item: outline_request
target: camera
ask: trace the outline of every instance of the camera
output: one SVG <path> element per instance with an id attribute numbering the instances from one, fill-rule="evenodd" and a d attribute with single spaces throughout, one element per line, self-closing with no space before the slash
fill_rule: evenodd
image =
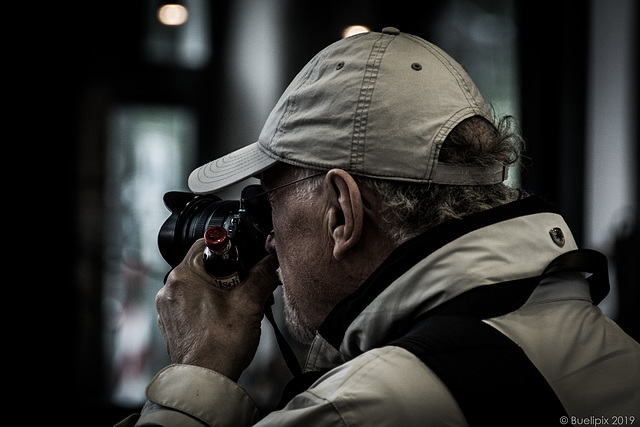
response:
<path id="1" fill-rule="evenodd" d="M 182 192 L 167 192 L 163 198 L 165 205 L 172 213 L 159 229 L 158 244 L 161 255 L 172 268 L 180 264 L 195 241 L 203 237 L 205 232 L 209 227 L 216 226 L 224 227 L 233 245 L 237 246 L 239 257 L 239 280 L 244 280 L 250 269 L 259 261 L 267 255 L 265 244 L 266 239 L 273 229 L 271 208 L 266 196 L 268 192 L 264 191 L 259 185 L 249 185 L 243 189 L 240 200 L 225 200 L 213 195 L 198 195 Z M 273 327 L 277 342 L 288 368 L 294 376 L 300 375 L 301 371 L 295 354 L 278 328 L 271 307 L 275 298 L 271 296 L 265 304 L 265 315 Z"/>
<path id="2" fill-rule="evenodd" d="M 164 195 L 163 200 L 166 207 L 172 212 L 161 227 L 158 236 L 158 245 L 161 255 L 172 268 L 180 264 L 195 241 L 203 237 L 205 232 L 209 227 L 216 226 L 224 227 L 232 242 L 238 249 L 240 268 L 238 272 L 242 281 L 253 266 L 268 254 L 265 249 L 265 242 L 270 230 L 271 213 L 268 208 L 260 209 L 262 205 L 258 201 L 263 190 L 258 186 L 249 186 L 244 189 L 240 200 L 224 200 L 214 195 L 196 195 L 184 192 L 169 192 Z M 247 211 L 247 207 L 253 207 L 251 214 Z"/>

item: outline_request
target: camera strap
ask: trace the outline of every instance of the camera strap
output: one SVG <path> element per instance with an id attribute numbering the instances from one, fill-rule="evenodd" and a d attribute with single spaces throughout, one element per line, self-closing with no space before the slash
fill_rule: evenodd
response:
<path id="1" fill-rule="evenodd" d="M 266 317 L 272 326 L 277 342 L 279 348 L 285 362 L 289 370 L 294 377 L 295 378 L 302 375 L 302 371 L 298 362 L 298 360 L 294 352 L 285 338 L 277 326 L 272 309 L 272 305 L 274 304 L 274 298 L 272 294 L 264 307 L 265 318 Z"/>

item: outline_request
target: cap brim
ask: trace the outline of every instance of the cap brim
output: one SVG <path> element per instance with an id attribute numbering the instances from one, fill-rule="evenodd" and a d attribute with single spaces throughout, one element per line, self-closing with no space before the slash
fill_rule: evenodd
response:
<path id="1" fill-rule="evenodd" d="M 276 160 L 266 154 L 259 146 L 256 142 L 206 164 L 194 170 L 190 175 L 188 181 L 189 188 L 193 193 L 200 194 L 208 194 L 216 192 L 229 186 L 256 175 L 276 164 Z"/>

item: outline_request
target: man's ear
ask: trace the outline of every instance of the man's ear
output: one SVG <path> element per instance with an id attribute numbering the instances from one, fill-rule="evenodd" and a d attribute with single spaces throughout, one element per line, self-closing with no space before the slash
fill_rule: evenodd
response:
<path id="1" fill-rule="evenodd" d="M 343 170 L 339 169 L 333 169 L 327 173 L 325 180 L 330 190 L 333 199 L 329 213 L 328 227 L 334 242 L 333 251 L 333 255 L 335 259 L 340 260 L 344 258 L 348 251 L 355 247 L 360 240 L 363 229 L 363 205 L 361 193 L 359 188 L 352 176 Z"/>

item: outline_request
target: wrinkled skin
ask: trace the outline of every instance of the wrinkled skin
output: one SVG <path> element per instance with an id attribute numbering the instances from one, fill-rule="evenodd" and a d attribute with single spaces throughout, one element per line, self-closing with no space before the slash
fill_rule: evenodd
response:
<path id="1" fill-rule="evenodd" d="M 260 338 L 261 323 L 264 313 L 264 305 L 279 283 L 276 273 L 277 260 L 270 254 L 253 268 L 245 281 L 237 287 L 230 290 L 225 290 L 212 286 L 210 277 L 203 266 L 202 255 L 204 248 L 204 240 L 200 239 L 194 244 L 185 258 L 170 274 L 165 285 L 156 295 L 156 304 L 158 312 L 158 324 L 167 344 L 169 355 L 173 363 L 196 365 L 216 371 L 235 381 L 254 357 Z"/>

